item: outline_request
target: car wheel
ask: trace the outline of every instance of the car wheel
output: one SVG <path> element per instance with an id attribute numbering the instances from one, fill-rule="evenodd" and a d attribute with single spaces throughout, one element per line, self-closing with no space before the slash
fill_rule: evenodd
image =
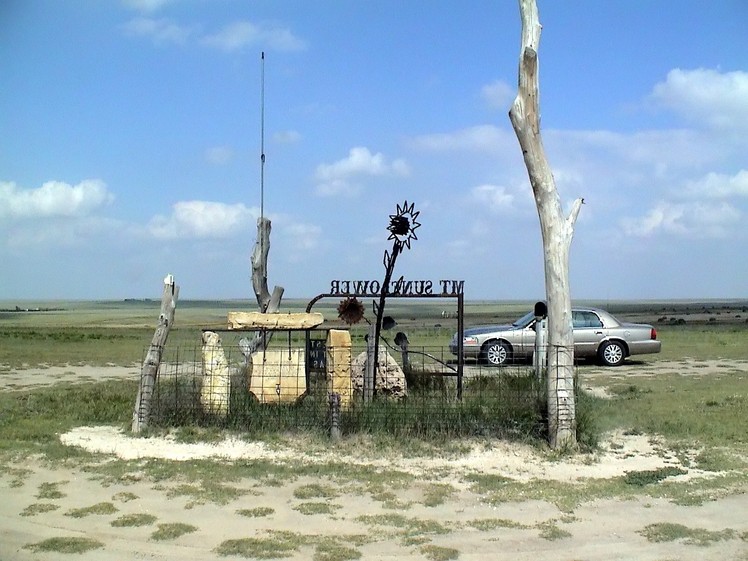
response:
<path id="1" fill-rule="evenodd" d="M 606 366 L 617 366 L 623 363 L 626 355 L 626 351 L 622 344 L 616 341 L 607 341 L 602 344 L 598 352 L 598 356 L 601 363 Z"/>
<path id="2" fill-rule="evenodd" d="M 483 347 L 483 356 L 488 364 L 492 366 L 502 366 L 506 364 L 510 361 L 512 352 L 510 346 L 506 343 L 502 341 L 490 341 Z"/>

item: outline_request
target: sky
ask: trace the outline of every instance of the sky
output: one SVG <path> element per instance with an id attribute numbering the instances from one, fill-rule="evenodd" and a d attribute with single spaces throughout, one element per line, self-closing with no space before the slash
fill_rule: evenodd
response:
<path id="1" fill-rule="evenodd" d="M 253 299 L 250 259 L 261 213 L 272 221 L 267 284 L 285 287 L 285 298 L 309 298 L 329 291 L 332 280 L 383 280 L 390 215 L 407 202 L 419 212 L 417 238 L 398 258 L 394 276 L 412 280 L 463 280 L 466 299 L 533 300 L 545 297 L 543 254 L 538 214 L 508 111 L 516 95 L 521 23 L 516 0 L 4 0 L 0 4 L 0 300 L 160 298 L 163 276 L 173 273 L 182 299 Z M 542 32 L 539 49 L 542 137 L 564 209 L 584 197 L 570 248 L 571 298 L 589 300 L 748 298 L 748 3 L 743 0 L 538 0 Z"/>

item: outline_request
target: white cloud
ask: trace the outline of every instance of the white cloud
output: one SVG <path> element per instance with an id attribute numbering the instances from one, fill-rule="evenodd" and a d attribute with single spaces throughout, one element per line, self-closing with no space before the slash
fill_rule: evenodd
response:
<path id="1" fill-rule="evenodd" d="M 160 215 L 155 216 L 148 225 L 148 230 L 151 235 L 159 239 L 202 238 L 226 238 L 238 232 L 251 224 L 258 214 L 256 209 L 251 209 L 240 203 L 231 205 L 223 203 L 206 201 L 183 201 L 174 204 L 172 208 L 172 214 L 167 217 Z"/>
<path id="2" fill-rule="evenodd" d="M 516 137 L 507 130 L 493 125 L 479 125 L 448 133 L 438 133 L 419 136 L 412 140 L 412 145 L 418 149 L 433 151 L 446 151 L 463 150 L 495 153 L 507 150 L 511 147 L 515 152 L 519 152 Z"/>
<path id="3" fill-rule="evenodd" d="M 684 191 L 684 195 L 699 197 L 718 198 L 744 197 L 748 196 L 748 171 L 742 170 L 733 176 L 712 172 L 697 180 L 688 182 Z"/>
<path id="4" fill-rule="evenodd" d="M 319 164 L 314 175 L 318 181 L 317 194 L 324 196 L 328 196 L 340 194 L 352 195 L 360 191 L 362 187 L 355 182 L 358 177 L 392 175 L 403 176 L 409 174 L 409 168 L 406 162 L 400 158 L 391 162 L 387 161 L 383 154 L 379 153 L 373 154 L 367 147 L 355 147 L 349 150 L 348 156 L 331 164 Z"/>
<path id="5" fill-rule="evenodd" d="M 516 90 L 504 82 L 499 80 L 498 80 L 486 85 L 481 88 L 481 96 L 484 100 L 491 108 L 504 109 L 508 110 L 510 105 L 516 94 Z"/>
<path id="6" fill-rule="evenodd" d="M 285 28 L 262 25 L 258 25 L 248 21 L 237 21 L 227 25 L 217 33 L 205 36 L 202 41 L 205 44 L 227 52 L 237 51 L 251 45 L 265 46 L 280 51 L 297 51 L 306 49 L 306 43 L 297 37 L 289 30 Z"/>
<path id="7" fill-rule="evenodd" d="M 290 130 L 286 131 L 282 131 L 274 133 L 272 137 L 274 141 L 280 144 L 290 144 L 295 143 L 300 141 L 302 137 L 300 133 L 294 130 Z"/>
<path id="8" fill-rule="evenodd" d="M 9 228 L 3 235 L 6 247 L 12 249 L 46 248 L 44 249 L 79 246 L 85 244 L 100 242 L 112 235 L 116 236 L 123 231 L 124 226 L 121 221 L 93 216 L 85 216 L 72 219 L 58 217 L 47 219 L 42 226 L 35 222 L 28 221 L 20 223 L 15 227 Z"/>
<path id="9" fill-rule="evenodd" d="M 662 201 L 640 218 L 626 218 L 621 221 L 621 226 L 627 235 L 637 237 L 650 237 L 659 232 L 685 238 L 724 238 L 729 236 L 741 219 L 741 212 L 727 203 L 712 204 L 700 202 L 688 203 L 674 203 Z"/>
<path id="10" fill-rule="evenodd" d="M 320 236 L 322 231 L 320 227 L 312 224 L 294 223 L 285 226 L 284 228 L 290 236 L 294 239 L 293 246 L 306 251 L 313 249 L 318 245 Z"/>
<path id="11" fill-rule="evenodd" d="M 0 182 L 0 217 L 21 218 L 56 217 L 73 217 L 86 215 L 95 209 L 112 202 L 115 197 L 108 191 L 104 182 L 97 179 L 89 179 L 74 186 L 64 182 L 56 181 L 45 182 L 41 187 L 34 189 L 21 189 L 13 182 Z"/>
<path id="12" fill-rule="evenodd" d="M 688 120 L 704 123 L 718 129 L 748 129 L 748 72 L 740 71 L 722 73 L 716 70 L 699 68 L 694 70 L 673 69 L 669 72 L 665 81 L 655 85 L 651 97 L 656 102 L 673 110 Z"/>
<path id="13" fill-rule="evenodd" d="M 224 165 L 231 161 L 234 155 L 234 151 L 228 146 L 217 146 L 206 149 L 205 158 L 209 163 L 217 165 Z"/>
<path id="14" fill-rule="evenodd" d="M 172 2 L 172 0 L 123 0 L 123 4 L 129 8 L 142 12 L 151 13 L 159 10 L 168 4 Z"/>
<path id="15" fill-rule="evenodd" d="M 180 44 L 184 44 L 193 32 L 192 28 L 183 26 L 175 23 L 167 19 L 157 19 L 146 17 L 137 17 L 123 25 L 124 31 L 129 35 L 146 37 L 151 39 L 154 43 L 159 45 L 169 43 Z"/>
<path id="16" fill-rule="evenodd" d="M 477 203 L 483 208 L 495 213 L 500 213 L 508 211 L 512 209 L 514 205 L 515 198 L 513 194 L 509 193 L 505 187 L 487 184 L 483 184 L 473 188 L 471 191 L 471 197 L 473 201 Z"/>

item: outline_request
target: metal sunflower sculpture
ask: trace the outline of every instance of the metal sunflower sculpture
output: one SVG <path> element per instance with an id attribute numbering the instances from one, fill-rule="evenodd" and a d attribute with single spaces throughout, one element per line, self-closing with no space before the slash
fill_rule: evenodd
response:
<path id="1" fill-rule="evenodd" d="M 390 223 L 387 229 L 391 232 L 389 238 L 410 249 L 411 240 L 418 240 L 415 231 L 421 224 L 416 220 L 421 211 L 414 211 L 414 202 L 409 205 L 406 200 L 402 207 L 398 204 L 396 214 L 390 216 Z"/>
<path id="2" fill-rule="evenodd" d="M 387 229 L 390 233 L 388 239 L 393 241 L 392 253 L 385 251 L 383 262 L 385 269 L 385 276 L 381 288 L 379 303 L 374 302 L 374 310 L 376 317 L 374 335 L 373 363 L 375 372 L 378 362 L 379 342 L 381 332 L 386 298 L 397 258 L 404 248 L 410 249 L 411 241 L 418 239 L 415 231 L 421 224 L 417 221 L 420 211 L 415 211 L 414 203 L 408 204 L 407 199 L 401 207 L 398 203 L 396 213 L 389 216 L 389 225 Z"/>
<path id="3" fill-rule="evenodd" d="M 363 304 L 355 297 L 348 297 L 347 299 L 341 300 L 337 308 L 339 318 L 349 325 L 352 325 L 359 322 L 364 316 L 365 309 Z"/>

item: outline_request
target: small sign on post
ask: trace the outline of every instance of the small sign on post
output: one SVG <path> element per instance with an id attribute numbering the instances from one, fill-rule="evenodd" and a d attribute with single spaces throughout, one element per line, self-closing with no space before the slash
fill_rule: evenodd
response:
<path id="1" fill-rule="evenodd" d="M 543 371 L 547 363 L 547 307 L 545 302 L 539 301 L 534 305 L 535 325 L 535 344 L 533 357 L 533 361 L 536 378 L 539 382 L 542 378 Z"/>

